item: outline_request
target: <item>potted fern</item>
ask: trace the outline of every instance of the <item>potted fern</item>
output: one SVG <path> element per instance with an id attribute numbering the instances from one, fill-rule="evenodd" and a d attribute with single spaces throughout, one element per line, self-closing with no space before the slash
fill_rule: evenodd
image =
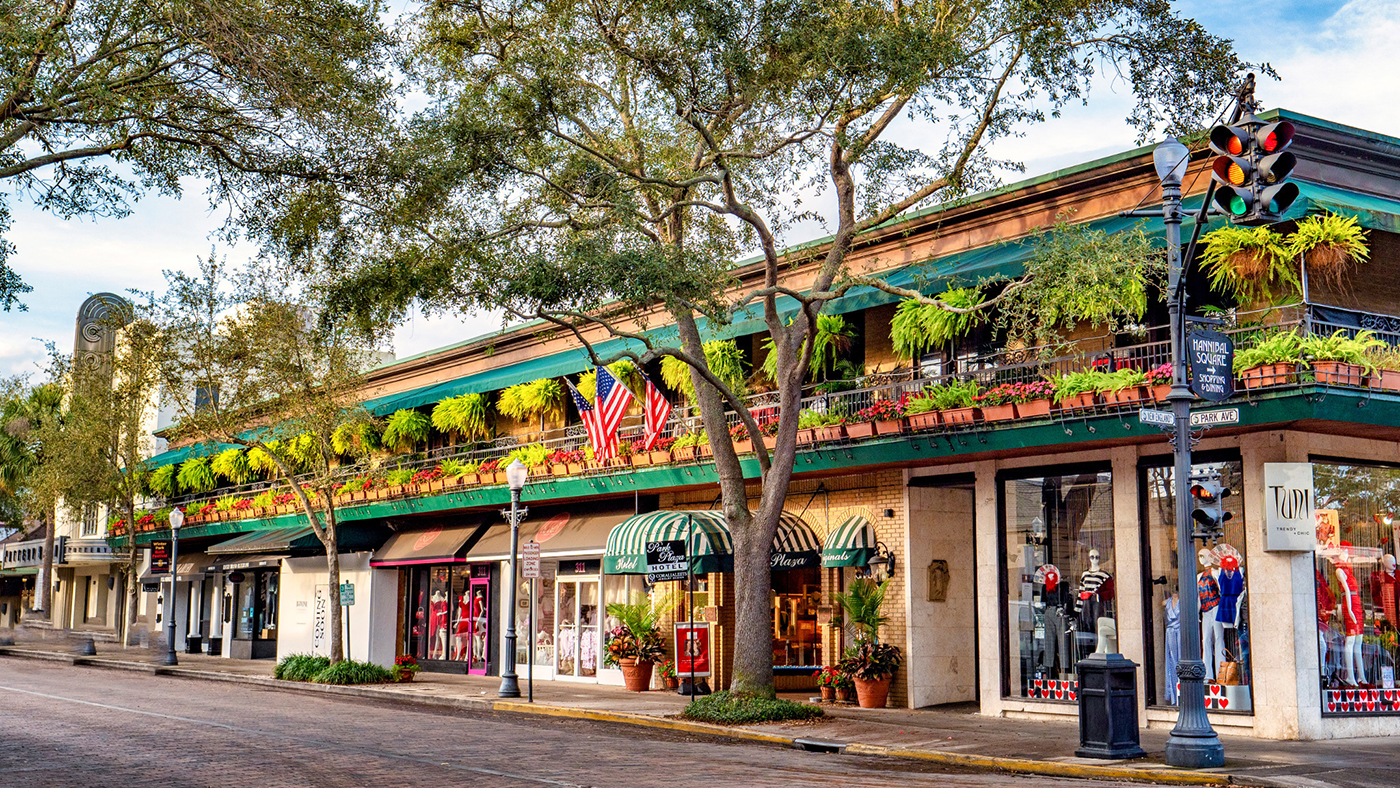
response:
<path id="1" fill-rule="evenodd" d="M 1234 296 L 1241 304 L 1271 303 L 1299 292 L 1300 284 L 1292 254 L 1284 237 L 1266 226 L 1248 228 L 1229 225 L 1201 236 L 1203 247 L 1202 266 L 1209 275 L 1212 290 Z"/>
<path id="2" fill-rule="evenodd" d="M 694 433 L 686 433 L 676 438 L 671 448 L 672 454 L 675 459 L 681 461 L 688 461 L 695 460 L 697 455 L 697 445 L 699 436 Z"/>
<path id="3" fill-rule="evenodd" d="M 1146 390 L 1147 375 L 1138 369 L 1124 368 L 1111 373 L 1105 373 L 1103 394 L 1105 402 L 1112 404 L 1135 404 L 1145 401 L 1148 396 Z"/>
<path id="4" fill-rule="evenodd" d="M 947 425 L 972 424 L 979 418 L 980 412 L 976 405 L 976 398 L 981 392 L 980 386 L 975 379 L 961 382 L 953 381 L 925 389 L 925 396 L 932 400 L 934 407 L 939 410 L 942 424 Z"/>
<path id="5" fill-rule="evenodd" d="M 1300 345 L 1300 353 L 1313 370 L 1317 383 L 1332 385 L 1363 386 L 1368 373 L 1375 374 L 1375 368 L 1367 354 L 1389 346 L 1370 331 L 1361 331 L 1354 337 L 1350 337 L 1345 330 L 1338 330 L 1328 337 L 1309 336 L 1303 339 Z"/>
<path id="6" fill-rule="evenodd" d="M 564 388 L 557 379 L 543 378 L 509 387 L 502 391 L 498 400 L 497 409 L 499 413 L 522 423 L 531 422 L 538 418 L 540 431 L 545 431 L 545 419 L 550 416 L 562 416 L 565 402 Z"/>
<path id="7" fill-rule="evenodd" d="M 869 578 L 856 578 L 849 586 L 847 592 L 833 594 L 833 598 L 842 610 L 844 619 L 856 630 L 856 643 L 847 650 L 840 666 L 841 671 L 852 676 L 855 684 L 858 702 L 862 708 L 883 708 L 887 702 L 889 687 L 894 674 L 903 661 L 899 647 L 879 642 L 879 630 L 889 619 L 880 612 L 891 580 L 877 584 Z"/>
<path id="8" fill-rule="evenodd" d="M 1090 409 L 1097 404 L 1097 393 L 1108 388 L 1107 374 L 1096 370 L 1081 370 L 1063 375 L 1054 382 L 1055 399 L 1061 409 L 1071 411 Z"/>
<path id="9" fill-rule="evenodd" d="M 925 393 L 906 399 L 904 408 L 905 416 L 912 430 L 930 429 L 939 426 L 941 422 L 940 413 L 934 400 Z"/>
<path id="10" fill-rule="evenodd" d="M 1373 371 L 1369 378 L 1370 387 L 1383 389 L 1391 391 L 1400 391 L 1400 349 L 1386 343 L 1383 347 L 1376 347 L 1367 352 L 1367 359 Z"/>
<path id="11" fill-rule="evenodd" d="M 488 436 L 488 420 L 489 404 L 487 395 L 480 393 L 469 393 L 441 400 L 433 409 L 431 418 L 432 426 L 441 433 L 454 435 L 468 442 L 484 439 Z"/>
<path id="12" fill-rule="evenodd" d="M 1345 276 L 1351 265 L 1368 260 L 1369 251 L 1366 245 L 1364 231 L 1353 217 L 1328 213 L 1308 217 L 1299 221 L 1294 232 L 1288 238 L 1288 251 L 1293 258 L 1302 260 L 1310 274 L 1338 290 L 1345 284 Z"/>
<path id="13" fill-rule="evenodd" d="M 394 412 L 387 419 L 381 438 L 383 448 L 395 454 L 409 454 L 414 452 L 419 445 L 427 441 L 430 428 L 430 420 L 428 416 L 414 409 L 402 409 Z"/>
<path id="14" fill-rule="evenodd" d="M 1291 381 L 1301 360 L 1302 338 L 1290 329 L 1272 333 L 1250 347 L 1237 350 L 1234 359 L 1234 370 L 1241 379 L 1246 389 L 1252 389 L 1286 384 Z"/>

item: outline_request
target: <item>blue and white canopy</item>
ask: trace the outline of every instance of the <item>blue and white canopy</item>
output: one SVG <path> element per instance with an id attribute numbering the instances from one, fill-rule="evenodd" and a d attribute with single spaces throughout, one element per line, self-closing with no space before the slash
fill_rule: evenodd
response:
<path id="1" fill-rule="evenodd" d="M 659 511 L 634 516 L 614 527 L 608 537 L 603 564 L 604 572 L 610 574 L 646 574 L 646 543 L 660 541 L 687 541 L 687 533 L 691 533 L 689 554 L 693 573 L 728 572 L 733 568 L 733 541 L 722 512 L 711 510 L 697 511 Z M 809 525 L 795 515 L 783 512 L 773 543 L 770 563 L 775 571 L 815 566 L 819 561 L 821 542 Z"/>

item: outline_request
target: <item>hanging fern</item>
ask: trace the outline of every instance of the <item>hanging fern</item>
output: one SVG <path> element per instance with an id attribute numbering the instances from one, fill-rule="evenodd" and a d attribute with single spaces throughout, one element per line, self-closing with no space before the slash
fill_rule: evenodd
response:
<path id="1" fill-rule="evenodd" d="M 734 340 L 712 340 L 703 344 L 707 364 L 711 372 L 733 390 L 736 395 L 743 396 L 747 393 L 744 384 L 747 375 L 742 352 Z M 695 391 L 690 372 L 690 365 L 674 356 L 664 356 L 661 363 L 661 374 L 663 382 L 672 389 L 682 392 L 689 401 L 695 401 Z"/>
<path id="2" fill-rule="evenodd" d="M 331 443 L 333 451 L 344 457 L 364 457 L 381 447 L 381 427 L 378 422 L 367 420 L 341 424 L 332 432 Z"/>
<path id="3" fill-rule="evenodd" d="M 562 415 L 564 403 L 564 388 L 556 379 L 544 378 L 527 383 L 518 384 L 503 390 L 497 404 L 498 412 L 517 421 L 526 422 L 548 415 Z"/>
<path id="4" fill-rule="evenodd" d="M 210 466 L 213 473 L 233 484 L 240 485 L 253 481 L 257 477 L 257 473 L 251 464 L 246 453 L 241 448 L 229 448 L 215 456 Z"/>
<path id="5" fill-rule="evenodd" d="M 177 478 L 178 467 L 174 465 L 166 465 L 156 469 L 151 473 L 149 485 L 151 491 L 166 498 L 174 497 L 179 492 L 179 484 Z"/>
<path id="6" fill-rule="evenodd" d="M 1299 221 L 1295 231 L 1288 236 L 1288 253 L 1296 261 L 1305 261 L 1310 275 L 1316 277 L 1334 290 L 1343 290 L 1347 284 L 1347 275 L 1352 265 L 1369 260 L 1369 250 L 1366 245 L 1364 231 L 1354 217 L 1328 213 L 1306 217 Z"/>
<path id="7" fill-rule="evenodd" d="M 1289 300 L 1301 291 L 1301 284 L 1289 247 L 1282 235 L 1265 226 L 1249 228 L 1226 226 L 1201 236 L 1203 247 L 1202 266 L 1209 274 L 1211 288 L 1217 292 L 1231 296 L 1241 304 L 1268 303 L 1281 303 Z"/>
<path id="8" fill-rule="evenodd" d="M 203 493 L 213 490 L 217 485 L 217 481 L 210 467 L 210 459 L 203 457 L 188 459 L 180 465 L 177 477 L 177 481 L 180 488 L 188 492 Z"/>
<path id="9" fill-rule="evenodd" d="M 985 310 L 962 313 L 948 311 L 935 305 L 923 304 L 911 298 L 901 302 L 891 323 L 890 337 L 896 357 L 907 360 L 917 359 L 926 352 L 967 336 L 980 324 L 986 320 Z M 937 300 L 960 309 L 971 309 L 981 302 L 980 292 L 973 288 L 954 288 L 933 297 Z"/>
<path id="10" fill-rule="evenodd" d="M 259 477 L 267 479 L 275 478 L 281 475 L 281 469 L 268 451 L 278 452 L 280 457 L 281 448 L 278 440 L 266 442 L 266 450 L 262 447 L 254 447 L 249 449 L 247 453 L 250 466 Z"/>
<path id="11" fill-rule="evenodd" d="M 434 408 L 432 414 L 432 427 L 443 433 L 455 432 L 468 441 L 487 438 L 488 434 L 488 400 L 486 394 L 470 393 L 442 400 Z"/>
<path id="12" fill-rule="evenodd" d="M 317 468 L 321 457 L 321 448 L 319 440 L 316 435 L 310 432 L 304 432 L 286 441 L 284 457 L 295 470 L 305 472 Z"/>
<path id="13" fill-rule="evenodd" d="M 830 315 L 818 314 L 815 334 L 812 339 L 814 346 L 807 374 L 813 379 L 818 379 L 834 368 L 837 362 L 850 350 L 851 341 L 855 334 L 854 329 L 846 319 L 839 315 Z M 762 344 L 766 352 L 763 367 L 764 372 L 770 381 L 775 381 L 777 360 L 774 340 L 770 336 L 763 339 Z"/>
<path id="14" fill-rule="evenodd" d="M 383 447 L 393 453 L 404 454 L 413 452 L 419 444 L 425 442 L 429 436 L 430 422 L 429 417 L 419 411 L 411 409 L 402 409 L 395 412 L 389 416 L 382 437 Z"/>

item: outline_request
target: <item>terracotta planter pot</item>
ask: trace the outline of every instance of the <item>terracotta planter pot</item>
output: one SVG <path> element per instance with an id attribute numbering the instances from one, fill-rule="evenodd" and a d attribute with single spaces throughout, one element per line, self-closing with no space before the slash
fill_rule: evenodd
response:
<path id="1" fill-rule="evenodd" d="M 544 477 L 550 475 L 548 465 L 541 465 L 539 466 L 533 466 L 529 468 L 529 477 Z"/>
<path id="2" fill-rule="evenodd" d="M 751 453 L 753 450 L 752 442 L 749 440 L 743 440 L 741 441 L 734 441 L 733 446 L 736 454 L 744 454 Z"/>
<path id="3" fill-rule="evenodd" d="M 707 443 L 696 446 L 696 453 L 698 457 L 707 457 L 712 456 L 713 451 L 711 446 Z"/>
<path id="4" fill-rule="evenodd" d="M 639 660 L 632 658 L 619 659 L 619 664 L 623 673 L 625 685 L 629 691 L 644 692 L 649 690 L 654 663 L 648 660 Z"/>
<path id="5" fill-rule="evenodd" d="M 1378 369 L 1376 373 L 1371 375 L 1368 382 L 1371 388 L 1378 388 L 1393 391 L 1400 391 L 1400 371 L 1384 369 Z"/>
<path id="6" fill-rule="evenodd" d="M 1104 401 L 1109 404 L 1134 404 L 1142 402 L 1147 399 L 1147 397 L 1143 387 L 1137 386 L 1130 386 L 1123 389 L 1115 391 L 1103 392 Z"/>
<path id="7" fill-rule="evenodd" d="M 581 474 L 584 469 L 584 464 L 581 462 L 571 462 L 566 464 L 568 473 L 570 475 L 574 475 Z"/>
<path id="8" fill-rule="evenodd" d="M 769 436 L 765 435 L 763 438 L 763 443 L 766 449 L 771 450 L 776 448 L 776 436 Z"/>
<path id="9" fill-rule="evenodd" d="M 845 425 L 847 436 L 854 439 L 872 437 L 875 433 L 875 424 L 872 422 L 857 422 Z"/>
<path id="10" fill-rule="evenodd" d="M 416 671 L 405 669 L 400 669 L 398 672 L 398 681 L 401 683 L 408 683 L 413 681 Z"/>
<path id="11" fill-rule="evenodd" d="M 884 708 L 887 704 L 888 694 L 891 681 L 889 676 L 876 680 L 870 680 L 854 677 L 858 702 L 861 708 Z"/>
<path id="12" fill-rule="evenodd" d="M 1318 383 L 1329 385 L 1354 386 L 1358 387 L 1364 385 L 1366 372 L 1364 366 L 1338 361 L 1325 360 L 1313 362 L 1313 368 L 1315 377 Z"/>
<path id="13" fill-rule="evenodd" d="M 821 442 L 839 441 L 847 435 L 845 425 L 835 424 L 816 428 L 816 439 Z"/>
<path id="14" fill-rule="evenodd" d="M 984 419 L 989 422 L 994 421 L 1010 420 L 1016 417 L 1016 409 L 1015 405 L 1011 403 L 1000 405 L 983 405 L 981 409 Z"/>
<path id="15" fill-rule="evenodd" d="M 979 414 L 979 409 L 974 407 L 945 410 L 941 411 L 941 420 L 943 424 L 948 426 L 972 424 L 975 423 Z"/>
<path id="16" fill-rule="evenodd" d="M 1153 398 L 1156 402 L 1163 403 L 1167 402 L 1167 396 L 1171 391 L 1171 384 L 1156 385 L 1151 387 L 1151 393 Z"/>
<path id="17" fill-rule="evenodd" d="M 843 702 L 852 702 L 854 690 L 847 687 L 838 687 L 836 690 L 836 696 L 838 701 Z"/>
<path id="18" fill-rule="evenodd" d="M 1252 389 L 1286 384 L 1291 382 L 1295 369 L 1295 364 L 1291 363 L 1261 365 L 1243 370 L 1240 376 L 1246 389 Z"/>
<path id="19" fill-rule="evenodd" d="M 550 464 L 550 473 L 554 476 L 565 476 L 569 473 L 567 464 L 562 463 Z"/>
<path id="20" fill-rule="evenodd" d="M 652 465 L 661 465 L 671 463 L 671 455 L 669 451 L 661 450 L 653 450 L 648 453 Z"/>
<path id="21" fill-rule="evenodd" d="M 442 492 L 446 487 L 448 482 L 444 479 L 438 479 L 429 483 L 428 487 L 430 492 Z"/>
<path id="22" fill-rule="evenodd" d="M 631 459 L 633 466 L 649 466 L 653 464 L 649 453 L 645 452 L 642 452 L 632 455 Z"/>
<path id="23" fill-rule="evenodd" d="M 502 470 L 492 473 L 492 484 L 507 484 L 507 479 L 506 472 Z"/>
<path id="24" fill-rule="evenodd" d="M 932 429 L 938 427 L 941 422 L 939 411 L 933 410 L 921 413 L 913 414 L 907 417 L 911 430 L 917 430 Z"/>
<path id="25" fill-rule="evenodd" d="M 1017 417 L 1022 419 L 1031 418 L 1049 417 L 1051 413 L 1051 401 L 1047 399 L 1043 399 L 1022 403 L 1017 403 L 1015 406 Z"/>
<path id="26" fill-rule="evenodd" d="M 877 434 L 882 435 L 897 435 L 902 433 L 906 422 L 903 418 L 891 420 L 884 420 L 875 422 L 875 426 Z"/>
<path id="27" fill-rule="evenodd" d="M 798 445 L 804 445 L 814 443 L 816 440 L 816 429 L 806 428 L 798 431 L 796 440 Z"/>
<path id="28" fill-rule="evenodd" d="M 674 458 L 678 461 L 692 461 L 696 459 L 697 453 L 696 447 L 692 446 L 687 446 L 673 449 L 672 453 Z"/>
<path id="29" fill-rule="evenodd" d="M 834 702 L 836 695 L 836 688 L 832 686 L 820 686 L 820 692 L 822 701 L 827 702 Z"/>
<path id="30" fill-rule="evenodd" d="M 1092 408 L 1097 402 L 1095 392 L 1089 392 L 1069 397 L 1058 402 L 1062 410 L 1080 410 Z"/>
<path id="31" fill-rule="evenodd" d="M 663 680 L 664 684 L 667 689 L 674 690 L 678 689 L 679 685 L 679 679 L 675 676 L 668 677 L 664 677 Z"/>

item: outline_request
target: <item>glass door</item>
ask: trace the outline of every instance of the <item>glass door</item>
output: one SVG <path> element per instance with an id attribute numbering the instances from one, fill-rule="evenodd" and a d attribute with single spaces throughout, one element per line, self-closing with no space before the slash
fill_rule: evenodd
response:
<path id="1" fill-rule="evenodd" d="M 578 676 L 578 584 L 577 580 L 559 578 L 557 584 L 557 601 L 555 606 L 558 622 L 556 637 L 556 676 Z"/>
<path id="2" fill-rule="evenodd" d="M 487 566 L 473 567 L 473 576 L 470 583 L 470 602 L 468 607 L 470 616 L 468 631 L 469 636 L 468 673 L 476 675 L 486 675 L 488 671 L 488 663 L 490 588 L 489 574 L 480 570 L 489 570 Z"/>
<path id="3" fill-rule="evenodd" d="M 600 587 L 597 578 L 569 578 L 561 577 L 556 579 L 557 597 L 556 612 L 558 619 L 556 638 L 556 675 L 560 677 L 596 678 L 599 665 Z"/>
<path id="4" fill-rule="evenodd" d="M 600 595 L 599 581 L 595 580 L 578 580 L 579 619 L 579 676 L 592 678 L 597 676 L 599 651 Z"/>

